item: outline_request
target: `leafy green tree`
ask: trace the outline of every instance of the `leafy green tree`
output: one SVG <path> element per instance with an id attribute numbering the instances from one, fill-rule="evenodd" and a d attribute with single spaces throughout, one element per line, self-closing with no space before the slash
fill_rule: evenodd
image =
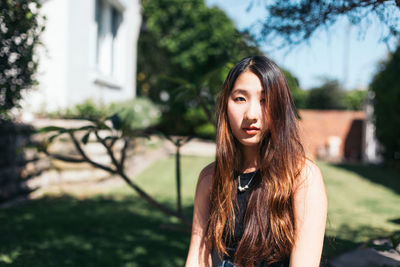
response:
<path id="1" fill-rule="evenodd" d="M 374 112 L 376 127 L 376 134 L 377 138 L 384 148 L 383 157 L 389 162 L 394 162 L 400 168 L 400 45 L 388 61 L 380 66 L 380 69 L 372 81 L 370 88 L 375 93 L 374 106 Z"/>
<path id="2" fill-rule="evenodd" d="M 344 109 L 345 107 L 343 101 L 345 93 L 341 88 L 339 83 L 337 80 L 331 79 L 326 78 L 321 86 L 309 90 L 309 93 L 307 103 L 307 108 L 312 109 L 320 109 L 324 110 L 331 109 Z"/>
<path id="3" fill-rule="evenodd" d="M 152 100 L 163 105 L 163 118 L 160 126 L 165 133 L 193 134 L 193 127 L 189 127 L 184 115 L 192 108 L 200 106 L 204 109 L 208 119 L 212 121 L 212 106 L 214 105 L 216 96 L 225 77 L 229 64 L 249 55 L 262 54 L 249 33 L 237 31 L 233 23 L 222 10 L 215 7 L 210 8 L 205 5 L 203 0 L 184 1 L 174 0 L 167 1 L 157 0 L 142 0 L 143 25 L 139 40 L 138 55 L 138 90 L 139 95 L 149 96 Z"/>
<path id="4" fill-rule="evenodd" d="M 293 76 L 290 72 L 284 69 L 283 70 L 284 74 L 286 78 L 295 104 L 298 109 L 307 108 L 307 102 L 308 92 L 304 90 L 303 90 L 299 87 L 299 83 L 297 78 Z"/>
<path id="5" fill-rule="evenodd" d="M 22 99 L 21 92 L 31 87 L 36 84 L 35 74 L 38 64 L 38 60 L 34 57 L 35 49 L 40 43 L 39 37 L 44 29 L 40 21 L 45 19 L 39 13 L 41 5 L 39 0 L 2 0 L 0 3 L 0 117 L 8 117 L 7 114 L 10 109 L 18 105 L 18 100 Z"/>
<path id="6" fill-rule="evenodd" d="M 280 37 L 283 45 L 290 44 L 298 44 L 311 38 L 313 34 L 322 28 L 328 29 L 331 26 L 341 17 L 347 17 L 352 24 L 360 26 L 360 32 L 366 31 L 367 27 L 378 20 L 383 27 L 383 41 L 396 40 L 400 34 L 400 26 L 399 22 L 400 12 L 400 0 L 349 0 L 345 1 L 329 0 L 303 0 L 297 1 L 293 0 L 285 1 L 276 1 L 265 1 L 265 7 L 269 14 L 263 22 L 259 36 L 265 40 L 269 40 L 274 37 Z M 253 0 L 252 5 L 256 4 L 257 1 Z"/>
<path id="7" fill-rule="evenodd" d="M 366 99 L 368 92 L 367 90 L 359 90 L 355 89 L 347 92 L 346 93 L 343 100 L 343 103 L 346 109 L 351 110 L 362 110 L 364 101 Z"/>

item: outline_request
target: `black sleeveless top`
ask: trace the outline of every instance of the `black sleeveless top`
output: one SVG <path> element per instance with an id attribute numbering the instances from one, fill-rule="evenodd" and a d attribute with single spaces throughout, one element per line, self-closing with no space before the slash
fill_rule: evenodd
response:
<path id="1" fill-rule="evenodd" d="M 260 180 L 260 174 L 259 170 L 254 172 L 240 174 L 240 184 L 243 188 L 246 184 L 250 188 L 243 192 L 240 192 L 237 188 L 237 196 L 238 208 L 234 204 L 235 216 L 235 224 L 233 237 L 229 239 L 225 245 L 226 249 L 230 256 L 225 256 L 221 260 L 214 248 L 212 251 L 212 266 L 217 267 L 221 266 L 223 260 L 228 260 L 232 262 L 235 251 L 238 244 L 244 232 L 244 218 L 246 211 L 249 196 L 252 188 L 258 184 Z M 289 267 L 289 259 L 282 261 L 269 265 L 265 262 L 262 262 L 253 266 L 258 267 Z"/>

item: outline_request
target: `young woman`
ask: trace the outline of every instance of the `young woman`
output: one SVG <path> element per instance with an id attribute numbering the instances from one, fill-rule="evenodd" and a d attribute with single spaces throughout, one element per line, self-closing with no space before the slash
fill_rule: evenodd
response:
<path id="1" fill-rule="evenodd" d="M 191 241 L 186 266 L 279 266 L 308 267 L 319 266 L 323 243 L 327 210 L 327 200 L 322 176 L 317 166 L 306 158 L 299 136 L 295 109 L 285 77 L 277 65 L 264 56 L 253 56 L 241 60 L 230 71 L 224 83 L 217 111 L 217 142 L 216 161 L 205 167 L 200 174 L 196 190 Z"/>

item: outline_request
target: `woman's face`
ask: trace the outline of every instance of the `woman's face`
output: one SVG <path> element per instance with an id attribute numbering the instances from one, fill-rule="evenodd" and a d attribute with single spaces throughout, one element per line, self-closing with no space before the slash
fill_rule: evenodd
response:
<path id="1" fill-rule="evenodd" d="M 266 124 L 263 111 L 265 102 L 262 85 L 259 78 L 253 73 L 249 71 L 245 71 L 238 77 L 234 85 L 229 98 L 227 108 L 229 123 L 234 136 L 243 146 L 251 146 L 258 145 L 261 140 Z"/>

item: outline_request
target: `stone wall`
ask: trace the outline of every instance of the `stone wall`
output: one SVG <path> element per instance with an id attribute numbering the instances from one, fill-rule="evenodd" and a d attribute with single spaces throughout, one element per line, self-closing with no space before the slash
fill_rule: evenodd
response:
<path id="1" fill-rule="evenodd" d="M 33 131 L 33 127 L 29 125 L 15 123 L 8 121 L 0 121 L 0 199 L 0 203 L 29 194 L 35 188 L 30 188 L 27 184 L 28 180 L 40 173 L 46 167 L 33 150 L 25 147 L 30 144 Z"/>

